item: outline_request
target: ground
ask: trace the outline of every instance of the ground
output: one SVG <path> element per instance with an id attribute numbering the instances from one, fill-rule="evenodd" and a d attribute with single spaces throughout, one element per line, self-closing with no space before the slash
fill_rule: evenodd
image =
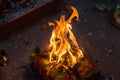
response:
<path id="1" fill-rule="evenodd" d="M 75 35 L 78 42 L 79 46 L 83 51 L 85 56 L 98 66 L 101 72 L 102 76 L 104 76 L 106 79 L 114 77 L 114 79 L 112 80 L 120 80 L 120 57 L 119 59 L 120 53 L 120 39 L 119 35 L 120 33 L 120 29 L 114 27 L 109 21 L 108 15 L 110 11 L 109 10 L 111 9 L 120 2 L 119 0 L 114 2 L 113 2 L 109 0 L 104 1 L 102 0 L 66 0 L 67 3 L 71 4 L 77 8 L 80 16 L 80 20 L 77 22 L 73 22 L 72 24 L 73 28 L 73 32 Z M 30 62 L 29 61 L 29 55 L 37 46 L 40 47 L 41 50 L 45 50 L 47 47 L 49 43 L 49 39 L 51 35 L 52 27 L 48 27 L 47 29 L 42 29 L 42 24 L 47 24 L 47 22 L 51 20 L 52 21 L 60 16 L 60 14 L 63 14 L 63 12 L 61 12 L 58 14 L 45 19 L 38 21 L 36 21 L 36 24 L 31 26 L 25 30 L 21 31 L 20 33 L 16 33 L 12 34 L 10 38 L 4 41 L 0 42 L 0 48 L 5 50 L 6 51 L 9 58 L 9 61 L 7 66 L 5 67 L 0 67 L 0 75 L 1 73 L 3 78 L 4 79 L 0 78 L 2 80 L 36 80 L 40 80 L 36 78 L 34 74 L 29 67 Z M 94 7 L 99 3 L 101 3 L 107 6 L 108 9 L 104 12 L 98 12 L 94 10 Z M 28 73 L 32 73 L 30 74 L 28 76 Z"/>

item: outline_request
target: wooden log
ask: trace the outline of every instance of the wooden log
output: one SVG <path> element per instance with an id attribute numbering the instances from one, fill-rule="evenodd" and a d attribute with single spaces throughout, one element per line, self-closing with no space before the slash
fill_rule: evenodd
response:
<path id="1" fill-rule="evenodd" d="M 28 25 L 34 24 L 35 22 L 36 21 L 50 16 L 59 12 L 60 12 L 61 8 L 60 7 L 63 2 L 62 0 L 52 0 L 36 8 L 29 11 L 24 14 L 21 15 L 17 17 L 5 24 L 1 26 L 0 27 L 0 40 L 3 40 L 9 37 L 11 33 L 17 32 L 24 29 L 28 27 Z"/>

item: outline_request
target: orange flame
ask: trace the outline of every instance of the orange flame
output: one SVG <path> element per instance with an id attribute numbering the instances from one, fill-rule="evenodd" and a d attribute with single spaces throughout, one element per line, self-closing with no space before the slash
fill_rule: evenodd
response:
<path id="1" fill-rule="evenodd" d="M 80 61 L 81 58 L 83 58 L 83 54 L 79 47 L 75 37 L 71 30 L 72 30 L 72 27 L 70 23 L 75 16 L 77 21 L 79 17 L 78 15 L 78 11 L 72 6 L 69 6 L 69 8 L 73 11 L 70 17 L 66 20 L 65 19 L 65 15 L 61 15 L 59 22 L 58 20 L 54 21 L 56 22 L 56 26 L 55 23 L 49 23 L 49 26 L 52 26 L 50 25 L 54 26 L 52 33 L 52 35 L 50 39 L 50 46 L 49 44 L 50 48 L 49 57 L 49 62 L 52 63 L 59 64 L 59 63 L 67 66 L 72 67 L 79 61 Z"/>

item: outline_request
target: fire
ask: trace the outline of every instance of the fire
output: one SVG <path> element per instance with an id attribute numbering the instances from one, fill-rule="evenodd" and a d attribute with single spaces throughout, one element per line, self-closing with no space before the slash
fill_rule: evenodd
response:
<path id="1" fill-rule="evenodd" d="M 49 57 L 49 61 L 50 63 L 58 65 L 59 64 L 65 67 L 67 66 L 68 67 L 72 67 L 78 62 L 80 62 L 80 59 L 84 57 L 83 54 L 82 50 L 79 47 L 76 39 L 73 33 L 72 32 L 72 28 L 71 23 L 72 19 L 76 17 L 76 19 L 77 21 L 79 17 L 78 15 L 78 11 L 73 6 L 69 6 L 69 8 L 73 11 L 70 17 L 66 20 L 65 19 L 65 15 L 61 15 L 59 22 L 57 19 L 55 22 L 56 23 L 51 23 L 50 21 L 49 26 L 53 26 L 53 29 L 52 34 L 50 39 L 50 43 L 49 48 L 50 46 Z"/>
<path id="2" fill-rule="evenodd" d="M 47 51 L 43 51 L 41 55 L 37 56 L 38 55 L 37 53 L 41 53 L 36 48 L 34 52 L 31 56 L 31 59 L 32 57 L 34 63 L 33 66 L 35 69 L 36 71 L 37 69 L 40 74 L 40 78 L 41 76 L 43 80 L 84 80 L 85 79 L 89 80 L 89 76 L 91 80 L 91 76 L 95 74 L 95 78 L 96 76 L 96 72 L 98 72 L 98 70 L 94 69 L 92 64 L 91 64 L 89 60 L 87 60 L 83 54 L 82 50 L 79 47 L 76 39 L 73 33 L 72 32 L 72 27 L 71 25 L 72 19 L 76 17 L 76 19 L 77 21 L 79 17 L 78 15 L 78 11 L 73 6 L 69 6 L 69 9 L 72 10 L 72 13 L 68 19 L 65 18 L 65 15 L 61 15 L 60 20 L 56 20 L 55 23 L 49 22 L 49 26 L 53 26 L 53 29 L 52 34 L 50 38 L 50 42 L 49 49 Z M 35 54 L 36 52 L 36 55 Z M 94 79 L 94 76 L 93 77 Z"/>

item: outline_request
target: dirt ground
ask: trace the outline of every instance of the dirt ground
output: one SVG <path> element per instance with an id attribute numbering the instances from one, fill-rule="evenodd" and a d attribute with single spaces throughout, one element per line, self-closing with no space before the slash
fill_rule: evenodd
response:
<path id="1" fill-rule="evenodd" d="M 111 9 L 120 2 L 119 0 L 114 1 L 110 0 L 66 0 L 67 3 L 72 5 L 75 6 L 78 11 L 80 16 L 80 20 L 77 22 L 73 22 L 72 24 L 73 28 L 73 32 L 78 42 L 79 46 L 83 51 L 85 56 L 92 61 L 90 62 L 92 62 L 98 66 L 101 72 L 102 76 L 106 77 L 105 78 L 104 80 L 120 80 L 120 33 L 120 29 L 114 27 L 109 21 L 108 17 L 110 10 Z M 35 25 L 25 25 L 30 27 L 18 33 L 13 33 L 10 38 L 4 41 L 0 42 L 0 49 L 4 49 L 6 51 L 9 58 L 9 61 L 7 66 L 5 67 L 0 67 L 0 80 L 40 80 L 32 71 L 29 66 L 30 62 L 29 60 L 29 56 L 37 46 L 40 47 L 41 50 L 45 50 L 46 49 L 48 44 L 49 44 L 49 39 L 51 35 L 52 27 L 48 27 L 47 29 L 42 29 L 42 24 L 47 24 L 48 21 L 52 21 L 56 19 L 56 18 L 59 19 L 59 16 L 64 13 L 62 12 L 59 13 L 59 14 L 49 17 L 49 18 L 38 21 L 37 20 Z M 94 8 L 98 3 L 104 4 L 107 8 L 108 9 L 104 12 L 98 12 L 94 10 Z"/>

